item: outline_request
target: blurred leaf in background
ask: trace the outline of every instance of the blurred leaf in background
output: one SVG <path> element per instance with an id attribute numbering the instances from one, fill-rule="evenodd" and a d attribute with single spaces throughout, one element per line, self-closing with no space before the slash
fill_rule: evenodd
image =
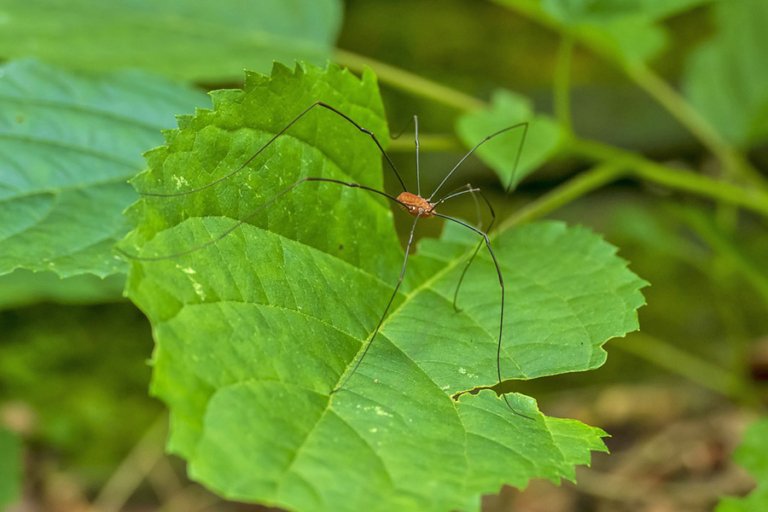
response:
<path id="1" fill-rule="evenodd" d="M 120 72 L 103 76 L 75 74 L 39 62 L 26 60 L 5 64 L 0 70 L 0 93 L 3 105 L 0 129 L 0 197 L 5 205 L 0 211 L 0 241 L 4 247 L 0 259 L 0 275 L 19 268 L 37 271 L 51 271 L 62 277 L 88 273 L 103 277 L 125 271 L 124 263 L 113 255 L 111 247 L 127 230 L 120 211 L 137 197 L 126 181 L 143 167 L 141 153 L 162 141 L 160 130 L 173 123 L 173 114 L 207 103 L 207 98 L 199 92 L 141 72 Z"/>
<path id="2" fill-rule="evenodd" d="M 545 0 L 541 2 L 530 0 L 495 0 L 498 2 L 520 10 L 528 15 L 552 25 L 580 40 L 598 52 L 619 62 L 632 65 L 650 60 L 667 47 L 669 40 L 668 34 L 659 22 L 666 18 L 695 6 L 708 3 L 713 0 L 597 0 Z"/>
<path id="3" fill-rule="evenodd" d="M 59 283 L 55 278 L 91 274 L 100 278 L 122 274 L 127 267 L 113 254 L 112 245 L 128 230 L 121 211 L 137 197 L 126 181 L 143 167 L 141 153 L 162 141 L 161 129 L 173 124 L 174 113 L 210 103 L 205 95 L 190 88 L 138 71 L 126 71 L 103 75 L 74 73 L 36 61 L 25 60 L 6 63 L 0 70 L 0 101 L 3 105 L 0 121 L 0 199 L 4 202 L 0 214 L 0 304 L 8 306 L 45 298 L 66 301 L 94 301 L 100 298 L 118 299 L 120 295 L 116 278 L 106 282 L 93 277 Z M 20 269 L 16 275 L 5 275 L 15 270 Z"/>
<path id="4" fill-rule="evenodd" d="M 768 510 L 768 449 L 766 449 L 766 440 L 768 440 L 768 419 L 761 419 L 749 426 L 740 445 L 734 455 L 735 461 L 749 472 L 757 482 L 757 488 L 750 493 L 747 497 L 739 498 L 728 497 L 723 499 L 717 507 L 715 512 L 758 512 Z"/>
<path id="5" fill-rule="evenodd" d="M 555 155 L 563 139 L 561 128 L 554 119 L 544 115 L 534 115 L 530 101 L 525 97 L 506 90 L 499 90 L 494 93 L 490 107 L 486 110 L 479 110 L 467 113 L 458 118 L 456 129 L 461 139 L 468 148 L 472 148 L 486 137 L 500 130 L 522 122 L 528 122 L 527 134 L 523 140 L 524 131 L 521 126 L 508 131 L 484 143 L 475 154 L 497 173 L 505 189 L 516 186 L 521 180 Z"/>
<path id="6" fill-rule="evenodd" d="M 83 0 L 6 0 L 0 8 L 4 28 L 0 35 L 0 55 L 6 59 L 33 56 L 70 68 L 89 70 L 110 70 L 124 68 L 139 68 L 177 79 L 220 83 L 240 79 L 244 68 L 267 72 L 274 61 L 290 63 L 298 59 L 321 63 L 328 59 L 341 24 L 342 8 L 340 0 L 219 0 L 215 2 L 204 0 L 141 0 L 119 1 Z"/>
<path id="7" fill-rule="evenodd" d="M 748 148 L 765 139 L 768 134 L 768 66 L 766 62 L 766 50 L 768 46 L 768 2 L 761 0 L 719 1 L 712 7 L 717 31 L 710 41 L 703 45 L 691 57 L 686 71 L 684 88 L 693 105 L 732 143 L 743 148 Z"/>

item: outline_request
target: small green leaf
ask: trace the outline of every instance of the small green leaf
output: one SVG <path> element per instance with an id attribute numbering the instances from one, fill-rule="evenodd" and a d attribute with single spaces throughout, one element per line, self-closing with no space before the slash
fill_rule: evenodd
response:
<path id="1" fill-rule="evenodd" d="M 670 16 L 710 0 L 544 0 L 542 4 L 545 11 L 563 23 L 574 25 L 582 23 L 608 23 L 627 18 L 641 16 L 647 19 L 656 20 Z"/>
<path id="2" fill-rule="evenodd" d="M 141 151 L 162 141 L 159 130 L 172 123 L 172 113 L 204 103 L 205 95 L 140 72 L 124 72 L 101 76 L 79 75 L 33 61 L 19 61 L 6 64 L 0 69 L 0 152 L 4 157 L 0 167 L 0 239 L 3 249 L 0 253 L 0 275 L 19 268 L 37 271 L 52 271 L 63 277 L 86 273 L 102 277 L 126 271 L 125 263 L 113 256 L 112 245 L 127 232 L 127 224 L 120 212 L 137 197 L 126 181 L 142 168 Z"/>
<path id="3" fill-rule="evenodd" d="M 668 39 L 667 32 L 657 23 L 663 19 L 698 5 L 711 2 L 711 0 L 545 0 L 541 3 L 533 0 L 495 0 L 498 2 L 545 19 L 564 30 L 601 53 L 614 59 L 621 63 L 631 64 L 648 61 L 660 53 L 666 46 Z"/>
<path id="4" fill-rule="evenodd" d="M 5 510 L 6 506 L 14 504 L 20 498 L 22 467 L 22 456 L 21 441 L 17 435 L 1 427 L 0 428 L 0 509 Z"/>
<path id="5" fill-rule="evenodd" d="M 742 442 L 733 456 L 736 462 L 750 472 L 757 482 L 757 488 L 744 498 L 727 497 L 722 499 L 716 508 L 716 512 L 755 512 L 768 510 L 768 449 L 766 449 L 766 439 L 768 439 L 768 419 L 764 418 L 752 424 L 747 430 Z"/>
<path id="6" fill-rule="evenodd" d="M 562 132 L 558 124 L 552 119 L 546 116 L 533 114 L 531 103 L 527 98 L 504 89 L 494 92 L 490 108 L 465 114 L 459 118 L 456 129 L 463 142 L 470 148 L 479 143 L 484 137 L 497 131 L 524 121 L 529 121 L 527 136 L 521 149 L 523 129 L 515 128 L 484 143 L 476 153 L 487 165 L 496 171 L 505 187 L 512 187 L 542 164 L 556 152 L 562 140 Z M 516 172 L 514 167 L 519 153 L 519 162 Z"/>
<path id="7" fill-rule="evenodd" d="M 508 484 L 523 488 L 531 478 L 573 479 L 575 464 L 588 464 L 591 450 L 604 450 L 601 430 L 569 420 L 541 416 L 533 399 L 519 394 L 507 395 L 514 410 L 533 419 L 516 416 L 488 386 L 496 384 L 496 335 L 499 326 L 500 288 L 490 257 L 484 253 L 472 266 L 460 295 L 462 312 L 455 312 L 451 298 L 462 269 L 479 238 L 472 232 L 452 224 L 440 240 L 423 240 L 380 332 L 359 368 L 333 393 L 376 326 L 395 285 L 403 256 L 388 201 L 375 194 L 330 183 L 308 182 L 277 196 L 302 177 L 319 176 L 381 188 L 381 156 L 369 138 L 329 111 L 317 107 L 237 174 L 211 187 L 172 197 L 144 197 L 129 211 L 137 226 L 122 245 L 123 251 L 160 260 L 133 262 L 127 292 L 152 321 L 157 344 L 154 356 L 153 390 L 171 409 L 170 450 L 188 459 L 190 475 L 226 497 L 305 511 L 401 510 L 406 511 L 479 510 L 480 496 Z M 615 249 L 588 230 L 543 222 L 502 233 L 492 241 L 507 284 L 503 370 L 505 379 L 520 379 L 595 368 L 605 360 L 604 341 L 637 328 L 636 309 L 644 302 L 639 290 L 644 285 L 615 254 Z M 180 119 L 180 129 L 167 134 L 167 145 L 148 154 L 149 168 L 134 181 L 140 191 L 159 193 L 192 191 L 234 171 L 300 112 L 317 100 L 332 104 L 386 141 L 388 134 L 374 77 L 367 72 L 361 80 L 337 68 L 298 67 L 292 72 L 278 65 L 270 78 L 248 74 L 244 91 L 215 92 L 213 110 Z"/>
<path id="8" fill-rule="evenodd" d="M 342 8 L 340 0 L 218 0 L 214 2 L 203 0 L 87 0 L 6 0 L 0 10 L 3 26 L 0 36 L 0 55 L 5 58 L 36 57 L 72 68 L 90 70 L 111 70 L 134 67 L 182 80 L 223 82 L 241 79 L 243 67 L 267 72 L 274 61 L 289 62 L 301 59 L 322 63 L 328 60 L 341 24 Z"/>
<path id="9" fill-rule="evenodd" d="M 713 8 L 718 29 L 716 36 L 692 55 L 684 80 L 685 92 L 697 109 L 731 142 L 745 148 L 765 140 L 768 135 L 768 69 L 765 59 L 765 50 L 768 46 L 768 3 L 762 0 L 741 0 L 728 2 L 718 2 Z"/>

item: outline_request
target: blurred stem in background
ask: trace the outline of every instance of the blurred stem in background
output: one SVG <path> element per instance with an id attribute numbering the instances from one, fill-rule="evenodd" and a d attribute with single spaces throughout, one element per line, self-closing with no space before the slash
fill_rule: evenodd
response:
<path id="1" fill-rule="evenodd" d="M 677 190 L 693 193 L 716 201 L 720 201 L 746 208 L 762 215 L 768 217 L 768 192 L 761 188 L 757 190 L 747 190 L 740 186 L 660 164 L 631 152 L 597 142 L 578 138 L 574 134 L 566 145 L 572 153 L 590 158 L 600 163 L 621 161 L 627 168 L 626 173 L 631 173 L 639 178 Z M 345 51 L 339 50 L 336 55 L 340 63 L 360 72 L 367 67 L 372 68 L 383 82 L 395 87 L 467 112 L 477 108 L 487 108 L 488 104 L 478 99 L 396 67 Z M 445 136 L 432 136 L 425 133 L 421 139 L 422 150 L 444 150 L 453 149 L 456 139 Z M 410 150 L 410 142 L 397 142 L 392 146 L 398 150 Z M 601 181 L 601 186 L 624 176 L 617 172 L 613 180 Z M 584 188 L 582 195 L 595 188 Z M 560 99 L 560 106 L 564 107 L 564 100 Z M 580 195 L 572 195 L 570 199 L 576 199 Z"/>
<path id="2" fill-rule="evenodd" d="M 672 344 L 645 333 L 634 333 L 626 343 L 616 343 L 611 346 L 645 360 L 657 366 L 682 376 L 699 385 L 723 395 L 737 402 L 750 406 L 759 406 L 760 402 L 759 396 L 749 381 L 741 373 L 732 372 L 694 356 L 683 350 L 679 349 Z"/>
<path id="3" fill-rule="evenodd" d="M 768 185 L 764 177 L 750 165 L 745 158 L 723 138 L 717 130 L 703 117 L 672 87 L 642 62 L 629 62 L 618 57 L 607 49 L 605 45 L 597 43 L 582 33 L 556 24 L 541 12 L 538 2 L 528 1 L 519 1 L 507 5 L 539 24 L 559 33 L 564 37 L 579 43 L 595 55 L 617 68 L 660 104 L 713 154 L 719 159 L 726 174 L 732 177 L 737 177 L 764 191 L 768 190 Z"/>
<path id="4" fill-rule="evenodd" d="M 350 51 L 337 48 L 334 54 L 334 58 L 336 62 L 351 69 L 361 72 L 367 68 L 373 69 L 381 81 L 402 90 L 449 106 L 461 110 L 473 110 L 486 108 L 485 102 L 474 97 L 402 69 L 355 53 Z"/>
<path id="5" fill-rule="evenodd" d="M 554 106 L 556 118 L 568 137 L 573 137 L 573 132 L 570 101 L 570 88 L 571 68 L 573 49 L 573 39 L 570 35 L 566 34 L 561 38 L 556 64 L 554 80 Z"/>

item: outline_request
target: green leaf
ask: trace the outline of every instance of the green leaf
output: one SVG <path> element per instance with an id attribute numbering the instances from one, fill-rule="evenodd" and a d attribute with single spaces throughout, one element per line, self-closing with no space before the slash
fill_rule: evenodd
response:
<path id="1" fill-rule="evenodd" d="M 727 497 L 722 499 L 716 508 L 716 512 L 754 512 L 768 510 L 768 453 L 765 442 L 768 437 L 768 419 L 764 418 L 752 424 L 747 430 L 742 442 L 734 454 L 734 460 L 752 474 L 757 481 L 757 488 L 744 498 Z"/>
<path id="2" fill-rule="evenodd" d="M 471 268 L 461 292 L 462 313 L 452 308 L 453 289 L 479 237 L 455 224 L 438 240 L 424 239 L 408 269 L 405 282 L 366 357 L 347 381 L 333 393 L 380 319 L 397 279 L 404 253 L 393 227 L 391 205 L 379 195 L 330 183 L 307 182 L 278 196 L 301 177 L 320 176 L 381 188 L 381 156 L 370 139 L 330 111 L 315 108 L 238 173 L 212 187 L 173 197 L 144 197 L 129 211 L 137 226 L 122 246 L 124 251 L 159 260 L 133 262 L 127 292 L 152 321 L 157 344 L 154 357 L 153 391 L 171 407 L 170 450 L 188 459 L 190 475 L 226 497 L 305 511 L 389 510 L 418 511 L 479 510 L 481 494 L 497 492 L 504 483 L 523 488 L 531 478 L 573 479 L 575 464 L 589 464 L 590 450 L 604 450 L 601 430 L 572 421 L 541 416 L 533 399 L 519 394 L 507 395 L 514 410 L 533 419 L 516 416 L 492 390 L 482 388 L 496 384 L 496 341 L 501 290 L 490 258 L 483 253 Z M 505 379 L 521 379 L 598 367 L 605 360 L 604 341 L 637 328 L 636 310 L 644 301 L 638 289 L 644 285 L 615 254 L 614 248 L 584 228 L 570 229 L 559 223 L 540 223 L 505 232 L 492 241 L 507 284 L 503 370 Z M 167 145 L 148 154 L 149 169 L 134 180 L 140 191 L 159 193 L 192 191 L 234 171 L 301 111 L 317 100 L 332 104 L 386 141 L 388 134 L 374 77 L 366 72 L 361 80 L 338 68 L 298 67 L 292 72 L 278 65 L 270 78 L 249 74 L 243 91 L 220 91 L 214 94 L 214 109 L 181 119 L 179 130 L 167 133 Z"/>
<path id="3" fill-rule="evenodd" d="M 727 2 L 718 2 L 713 9 L 718 30 L 715 37 L 691 55 L 684 81 L 684 91 L 694 106 L 731 142 L 745 148 L 767 139 L 768 131 L 768 68 L 765 64 L 765 50 L 768 46 L 768 34 L 765 29 L 768 22 L 768 3 L 760 0 L 742 0 Z"/>
<path id="4" fill-rule="evenodd" d="M 703 3 L 703 0 L 553 0 L 544 0 L 542 4 L 545 11 L 564 24 L 595 23 L 607 23 L 631 17 L 641 16 L 647 19 L 655 20 L 662 19 Z"/>
<path id="5" fill-rule="evenodd" d="M 545 0 L 540 3 L 535 0 L 495 0 L 500 3 L 540 18 L 564 31 L 601 53 L 621 63 L 632 64 L 648 61 L 660 53 L 667 46 L 668 38 L 666 31 L 657 23 L 665 18 L 713 0 Z"/>
<path id="6" fill-rule="evenodd" d="M 340 0 L 220 0 L 213 2 L 202 0 L 72 0 L 65 2 L 50 0 L 7 0 L 0 11 L 4 23 L 0 36 L 0 54 L 5 58 L 36 57 L 72 68 L 92 70 L 113 70 L 128 67 L 136 67 L 181 80 L 224 82 L 241 79 L 243 67 L 267 72 L 274 61 L 291 62 L 300 58 L 321 63 L 328 60 L 341 24 L 342 8 Z"/>
<path id="7" fill-rule="evenodd" d="M 3 156 L 0 166 L 0 245 L 0 275 L 19 268 L 35 271 L 51 271 L 63 277 L 90 272 L 101 277 L 126 271 L 125 263 L 113 256 L 112 245 L 127 232 L 127 224 L 120 212 L 137 197 L 126 181 L 142 168 L 141 152 L 161 142 L 160 129 L 172 123 L 172 113 L 188 109 L 205 101 L 205 96 L 192 90 L 140 72 L 124 72 L 101 76 L 73 74 L 32 60 L 7 63 L 0 70 L 0 152 Z"/>
<path id="8" fill-rule="evenodd" d="M 530 101 L 525 97 L 506 90 L 498 90 L 493 94 L 491 106 L 488 110 L 479 110 L 462 115 L 457 122 L 456 130 L 463 142 L 470 148 L 477 144 L 490 134 L 524 121 L 529 121 L 528 132 L 521 150 L 520 144 L 524 131 L 519 128 L 512 129 L 482 144 L 476 153 L 488 166 L 495 170 L 506 188 L 512 187 L 542 164 L 556 152 L 563 139 L 562 131 L 557 123 L 551 118 L 541 115 L 534 115 Z M 514 170 L 519 153 L 519 165 Z"/>
<path id="9" fill-rule="evenodd" d="M 22 456 L 21 441 L 17 435 L 1 427 L 0 428 L 0 506 L 4 511 L 6 506 L 14 504 L 20 498 L 22 467 Z"/>

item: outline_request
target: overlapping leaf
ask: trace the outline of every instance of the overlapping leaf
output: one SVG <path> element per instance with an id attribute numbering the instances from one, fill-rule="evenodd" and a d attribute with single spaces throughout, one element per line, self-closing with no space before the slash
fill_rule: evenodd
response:
<path id="1" fill-rule="evenodd" d="M 489 258 L 483 255 L 473 266 L 461 294 L 462 313 L 452 307 L 453 290 L 463 265 L 478 239 L 472 232 L 449 228 L 442 239 L 422 242 L 404 287 L 359 369 L 333 393 L 376 325 L 396 282 L 403 252 L 393 228 L 390 205 L 382 196 L 336 184 L 308 182 L 282 193 L 304 176 L 320 176 L 381 188 L 380 155 L 368 137 L 328 110 L 315 108 L 238 173 L 212 187 L 201 187 L 235 170 L 296 115 L 318 99 L 330 103 L 385 140 L 388 133 L 374 79 L 369 73 L 360 80 L 340 69 L 297 68 L 294 72 L 278 66 L 270 78 L 249 74 L 244 89 L 214 93 L 214 109 L 180 119 L 180 129 L 167 134 L 167 145 L 148 154 L 149 169 L 135 180 L 143 192 L 179 194 L 171 197 L 145 197 L 130 210 L 137 226 L 122 246 L 123 250 L 155 261 L 134 260 L 127 293 L 151 318 L 157 339 L 153 390 L 171 407 L 171 450 L 187 458 L 192 476 L 228 497 L 308 511 L 479 510 L 480 494 L 496 491 L 505 483 L 521 487 L 531 478 L 573 478 L 573 465 L 588 463 L 590 450 L 602 450 L 601 431 L 574 421 L 542 416 L 531 398 L 516 394 L 508 397 L 515 410 L 533 419 L 514 415 L 492 390 L 466 393 L 496 383 L 495 355 L 500 303 L 499 285 Z M 508 287 L 503 362 L 505 378 L 526 378 L 597 367 L 605 358 L 602 343 L 636 328 L 643 284 L 615 254 L 615 249 L 588 231 L 545 222 L 501 234 L 494 242 Z"/>
<path id="2" fill-rule="evenodd" d="M 18 268 L 36 271 L 51 271 L 63 277 L 84 273 L 104 276 L 125 271 L 125 263 L 115 258 L 111 246 L 128 231 L 121 211 L 137 197 L 126 181 L 143 167 L 141 152 L 161 142 L 160 130 L 173 122 L 173 113 L 187 110 L 206 101 L 205 95 L 144 73 L 125 72 L 101 76 L 77 75 L 35 61 L 19 61 L 6 64 L 0 70 L 0 198 L 0 211 L 0 275 Z"/>
<path id="3" fill-rule="evenodd" d="M 243 67 L 267 72 L 273 61 L 290 62 L 301 59 L 323 62 L 328 59 L 341 23 L 342 8 L 340 0 L 219 0 L 215 2 L 203 0 L 71 0 L 64 2 L 53 0 L 7 0 L 0 7 L 3 29 L 0 33 L 0 56 L 5 58 L 36 57 L 77 69 L 108 70 L 135 67 L 178 79 L 220 82 L 241 79 Z"/>

